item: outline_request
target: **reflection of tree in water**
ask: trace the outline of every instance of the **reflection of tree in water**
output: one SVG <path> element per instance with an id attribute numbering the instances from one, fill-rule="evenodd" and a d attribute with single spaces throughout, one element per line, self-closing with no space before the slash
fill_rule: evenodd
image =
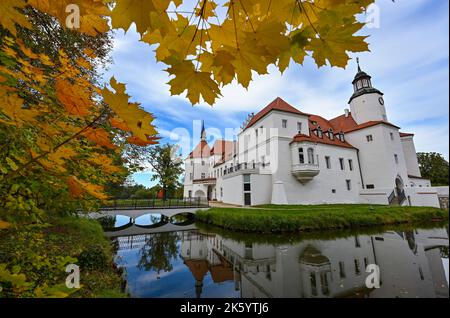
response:
<path id="1" fill-rule="evenodd" d="M 413 251 L 414 254 L 417 254 L 417 246 L 414 233 L 413 231 L 409 231 L 405 232 L 405 237 L 408 243 L 408 245 L 411 251 Z"/>
<path id="2" fill-rule="evenodd" d="M 150 235 L 140 252 L 141 256 L 138 266 L 139 269 L 148 271 L 155 270 L 159 274 L 161 270 L 168 272 L 172 271 L 173 267 L 171 261 L 177 259 L 178 253 L 178 247 L 177 243 L 179 239 L 177 233 L 171 232 L 166 233 L 161 233 Z"/>
<path id="3" fill-rule="evenodd" d="M 440 248 L 439 246 L 441 257 L 442 258 L 447 258 L 448 260 L 449 256 L 449 246 L 441 246 Z"/>

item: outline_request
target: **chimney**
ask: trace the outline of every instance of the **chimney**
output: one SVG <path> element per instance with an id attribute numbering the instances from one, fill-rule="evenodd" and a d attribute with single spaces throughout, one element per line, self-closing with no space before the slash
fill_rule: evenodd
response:
<path id="1" fill-rule="evenodd" d="M 350 110 L 349 109 L 345 109 L 345 117 L 348 118 L 350 114 Z"/>

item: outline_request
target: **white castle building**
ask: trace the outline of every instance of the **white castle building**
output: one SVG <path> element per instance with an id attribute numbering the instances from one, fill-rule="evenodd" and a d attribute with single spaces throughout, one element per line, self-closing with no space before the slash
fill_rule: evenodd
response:
<path id="1" fill-rule="evenodd" d="M 206 198 L 229 204 L 240 205 L 283 204 L 315 204 L 360 203 L 423 206 L 439 206 L 438 194 L 429 181 L 421 177 L 412 133 L 401 132 L 399 127 L 389 121 L 382 92 L 372 86 L 371 76 L 361 70 L 358 63 L 358 72 L 353 81 L 354 92 L 349 101 L 350 107 L 341 116 L 328 120 L 318 115 L 305 113 L 278 98 L 258 113 L 250 115 L 244 124 L 235 141 L 217 140 L 211 148 L 206 141 L 206 131 L 203 127 L 201 140 L 185 161 L 184 197 Z"/>

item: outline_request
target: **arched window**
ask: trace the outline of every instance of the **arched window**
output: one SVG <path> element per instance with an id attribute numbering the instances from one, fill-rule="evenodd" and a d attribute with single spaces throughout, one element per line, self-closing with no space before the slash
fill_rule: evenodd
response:
<path id="1" fill-rule="evenodd" d="M 314 150 L 313 148 L 309 148 L 307 152 L 308 154 L 308 163 L 310 164 L 314 164 Z"/>
<path id="2" fill-rule="evenodd" d="M 305 162 L 304 152 L 303 148 L 299 148 L 299 162 L 300 164 L 304 164 Z"/>

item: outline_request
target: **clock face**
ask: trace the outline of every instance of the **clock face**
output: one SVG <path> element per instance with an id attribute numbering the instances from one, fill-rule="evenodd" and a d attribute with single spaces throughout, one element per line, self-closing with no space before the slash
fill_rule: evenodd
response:
<path id="1" fill-rule="evenodd" d="M 379 99 L 380 104 L 383 105 L 384 105 L 384 100 L 381 96 Z"/>

